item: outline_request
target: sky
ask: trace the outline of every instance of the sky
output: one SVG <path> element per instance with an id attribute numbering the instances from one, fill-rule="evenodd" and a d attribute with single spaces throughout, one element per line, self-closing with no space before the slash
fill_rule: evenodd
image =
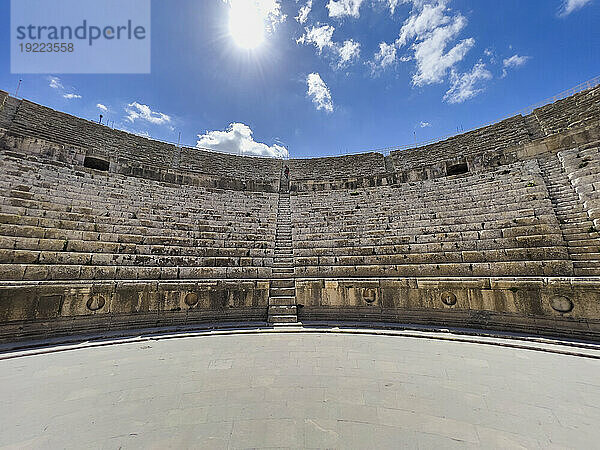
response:
<path id="1" fill-rule="evenodd" d="M 97 121 L 101 113 L 110 126 L 164 141 L 184 144 L 239 154 L 297 158 L 339 155 L 414 144 L 494 122 L 600 74 L 600 0 L 186 0 L 152 1 L 151 74 L 143 75 L 10 74 L 10 0 L 0 0 L 0 88 L 13 94 L 22 79 L 18 96 L 84 118 Z"/>

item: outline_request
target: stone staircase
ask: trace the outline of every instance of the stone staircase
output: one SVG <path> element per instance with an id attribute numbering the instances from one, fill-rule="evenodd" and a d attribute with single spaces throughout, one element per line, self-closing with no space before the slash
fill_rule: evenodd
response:
<path id="1" fill-rule="evenodd" d="M 553 155 L 539 159 L 541 169 L 564 237 L 568 247 L 570 258 L 574 263 L 574 276 L 595 276 L 600 275 L 600 235 L 595 229 L 577 194 L 561 164 L 557 155 Z"/>
<path id="2" fill-rule="evenodd" d="M 294 267 L 290 205 L 289 181 L 286 177 L 282 176 L 280 187 L 278 210 L 275 252 L 273 266 L 273 277 L 271 281 L 268 314 L 268 322 L 276 325 L 283 325 L 296 324 L 298 321 L 295 288 Z"/>

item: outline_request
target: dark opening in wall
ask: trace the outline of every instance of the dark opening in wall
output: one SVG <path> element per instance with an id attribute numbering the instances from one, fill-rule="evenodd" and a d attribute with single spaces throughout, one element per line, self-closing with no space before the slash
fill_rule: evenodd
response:
<path id="1" fill-rule="evenodd" d="M 110 165 L 109 161 L 103 160 L 95 157 L 87 156 L 86 156 L 84 160 L 84 167 L 90 168 L 95 170 L 104 171 L 109 171 L 109 167 Z"/>
<path id="2" fill-rule="evenodd" d="M 457 175 L 468 173 L 468 167 L 467 163 L 461 163 L 463 164 L 458 164 L 452 165 L 447 167 L 447 174 L 448 176 Z"/>

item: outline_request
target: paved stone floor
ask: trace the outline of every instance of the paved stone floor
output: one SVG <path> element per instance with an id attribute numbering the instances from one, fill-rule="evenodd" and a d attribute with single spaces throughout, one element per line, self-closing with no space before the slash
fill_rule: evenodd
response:
<path id="1" fill-rule="evenodd" d="M 600 360 L 545 352 L 470 343 L 390 336 L 301 333 L 211 335 L 129 343 L 0 360 L 0 448 L 237 448 L 270 447 L 330 448 L 597 448 L 600 441 Z"/>

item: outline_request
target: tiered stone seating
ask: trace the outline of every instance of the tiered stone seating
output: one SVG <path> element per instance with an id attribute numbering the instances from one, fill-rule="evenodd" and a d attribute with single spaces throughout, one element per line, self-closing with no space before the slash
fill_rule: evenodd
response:
<path id="1" fill-rule="evenodd" d="M 600 231 L 600 143 L 596 144 L 587 148 L 580 148 L 571 149 L 559 152 L 559 157 L 565 170 L 581 201 L 590 218 L 594 221 L 595 227 Z"/>
<path id="2" fill-rule="evenodd" d="M 23 100 L 19 105 L 8 131 L 24 136 L 35 137 L 52 142 L 92 149 L 96 153 L 116 158 L 124 158 L 128 163 L 139 164 L 160 168 L 178 168 L 189 172 L 241 179 L 275 180 L 279 178 L 281 161 L 267 158 L 243 157 L 191 148 L 178 149 L 175 145 L 153 140 L 116 130 Z"/>
<path id="3" fill-rule="evenodd" d="M 397 186 L 361 189 L 354 191 L 332 191 L 305 193 L 292 196 L 292 220 L 294 232 L 296 276 L 303 277 L 431 276 L 485 276 L 572 275 L 573 268 L 537 163 L 533 161 L 505 167 L 497 171 L 430 181 L 402 184 Z"/>
<path id="4" fill-rule="evenodd" d="M 287 163 L 291 171 L 290 175 L 293 181 L 302 180 L 319 180 L 342 179 L 356 177 L 364 177 L 379 174 L 386 172 L 385 160 L 382 154 L 378 153 L 366 153 L 364 154 L 335 157 L 304 159 L 291 159 Z"/>
<path id="5" fill-rule="evenodd" d="M 546 135 L 551 135 L 559 133 L 563 133 L 571 129 L 579 127 L 593 121 L 598 121 L 600 114 L 600 86 L 582 92 L 537 109 L 532 113 L 535 115 Z"/>
<path id="6" fill-rule="evenodd" d="M 59 163 L 41 163 L 30 157 L 25 160 L 18 153 L 1 152 L 3 175 L 0 181 L 0 280 L 87 280 L 136 279 L 267 278 L 271 276 L 277 212 L 277 194 L 213 190 L 189 186 L 176 186 L 138 178 L 103 173 L 83 168 L 74 169 Z"/>
<path id="7" fill-rule="evenodd" d="M 9 96 L 6 92 L 0 90 L 0 128 L 8 128 L 11 124 L 19 104 L 18 100 Z"/>
<path id="8" fill-rule="evenodd" d="M 391 152 L 390 156 L 393 161 L 396 170 L 408 170 L 422 167 L 442 161 L 482 154 L 486 152 L 499 150 L 519 145 L 530 141 L 533 137 L 529 131 L 530 127 L 525 122 L 522 116 L 515 116 L 499 123 L 456 136 L 443 141 L 422 147 L 399 151 Z M 536 137 L 538 136 L 537 131 L 533 131 Z"/>

